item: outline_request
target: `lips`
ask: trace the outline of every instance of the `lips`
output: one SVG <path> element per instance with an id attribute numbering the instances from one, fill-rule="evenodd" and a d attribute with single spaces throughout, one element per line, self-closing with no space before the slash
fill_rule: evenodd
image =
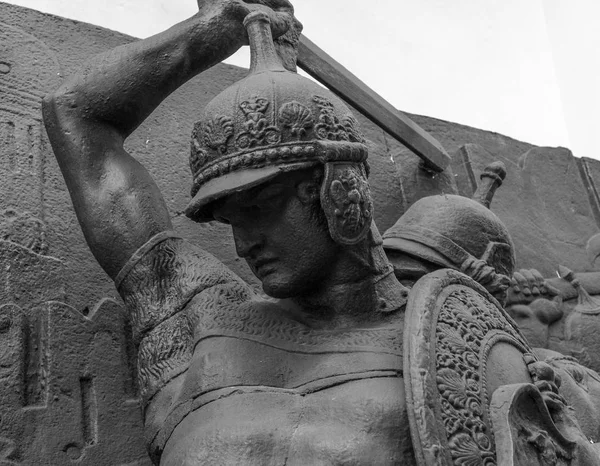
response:
<path id="1" fill-rule="evenodd" d="M 254 271 L 258 278 L 262 278 L 272 272 L 274 268 L 275 259 L 258 259 L 251 264 L 251 267 Z"/>

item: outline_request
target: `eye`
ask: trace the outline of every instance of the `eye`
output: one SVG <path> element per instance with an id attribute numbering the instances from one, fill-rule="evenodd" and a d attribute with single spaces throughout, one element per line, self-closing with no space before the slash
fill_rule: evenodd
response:
<path id="1" fill-rule="evenodd" d="M 287 198 L 287 187 L 280 184 L 275 184 L 265 188 L 259 192 L 248 206 L 260 211 L 270 211 L 278 208 L 284 204 Z"/>
<path id="2" fill-rule="evenodd" d="M 258 204 L 275 199 L 282 197 L 285 191 L 286 187 L 280 184 L 273 184 L 275 185 L 268 186 L 263 189 L 256 195 L 254 200 Z"/>
<path id="3" fill-rule="evenodd" d="M 269 211 L 269 207 L 267 203 L 254 203 L 240 206 L 240 212 L 244 217 L 248 218 L 255 218 L 260 215 L 264 213 Z"/>

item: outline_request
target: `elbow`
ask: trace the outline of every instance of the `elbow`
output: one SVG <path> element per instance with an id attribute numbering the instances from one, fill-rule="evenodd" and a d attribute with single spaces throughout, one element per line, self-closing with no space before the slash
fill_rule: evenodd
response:
<path id="1" fill-rule="evenodd" d="M 55 105 L 59 99 L 60 93 L 60 89 L 57 90 L 49 93 L 44 96 L 42 100 L 42 110 L 46 112 L 53 109 Z"/>
<path id="2" fill-rule="evenodd" d="M 70 156 L 70 151 L 65 149 L 73 143 L 73 137 L 77 132 L 79 116 L 72 111 L 76 106 L 74 101 L 73 94 L 69 94 L 66 90 L 60 88 L 55 91 L 44 96 L 42 100 L 42 115 L 45 128 L 55 156 L 60 161 Z"/>
<path id="3" fill-rule="evenodd" d="M 48 127 L 55 118 L 56 114 L 56 94 L 51 93 L 44 96 L 42 100 L 42 114 L 45 126 Z"/>
<path id="4" fill-rule="evenodd" d="M 64 102 L 60 92 L 56 91 L 48 94 L 42 99 L 42 114 L 44 125 L 50 141 L 53 147 L 57 141 L 61 140 L 61 136 L 65 125 L 65 119 Z"/>
<path id="5" fill-rule="evenodd" d="M 55 122 L 61 114 L 64 115 L 68 113 L 69 109 L 76 107 L 72 94 L 61 86 L 60 88 L 44 96 L 42 100 L 42 112 L 45 123 Z"/>
<path id="6" fill-rule="evenodd" d="M 82 118 L 78 111 L 78 99 L 76 93 L 63 85 L 56 90 L 44 96 L 42 100 L 42 115 L 45 127 L 50 138 L 51 142 L 57 137 L 67 129 L 72 129 L 77 126 L 77 122 Z"/>

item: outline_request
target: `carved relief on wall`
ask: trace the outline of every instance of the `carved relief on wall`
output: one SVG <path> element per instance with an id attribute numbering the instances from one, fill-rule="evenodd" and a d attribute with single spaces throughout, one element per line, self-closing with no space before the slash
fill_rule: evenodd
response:
<path id="1" fill-rule="evenodd" d="M 46 45 L 34 37 L 15 27 L 0 22 L 0 197 L 2 201 L 1 209 L 9 209 L 0 214 L 0 239 L 8 239 L 32 248 L 36 252 L 47 253 L 45 217 L 46 191 L 48 180 L 48 171 L 46 166 L 51 155 L 42 124 L 41 107 L 41 99 L 49 90 L 57 87 L 60 83 L 60 67 L 55 55 Z"/>
<path id="2" fill-rule="evenodd" d="M 48 251 L 48 245 L 46 235 L 46 223 L 26 212 L 20 213 L 13 209 L 8 209 L 0 213 L 0 241 L 8 241 L 22 246 L 37 254 L 45 255 Z"/>
<path id="3" fill-rule="evenodd" d="M 552 350 L 576 358 L 578 362 L 598 372 L 600 371 L 600 347 L 597 336 L 600 329 L 600 271 L 593 272 L 577 273 L 563 266 L 557 266 L 558 277 L 544 278 L 536 269 L 520 270 L 514 273 L 508 295 L 506 309 L 515 320 L 532 347 Z M 588 243 L 589 262 L 593 264 L 600 252 L 600 243 L 596 244 L 600 235 L 596 235 Z"/>
<path id="4" fill-rule="evenodd" d="M 41 119 L 40 108 L 40 102 L 46 90 L 51 88 L 59 82 L 60 65 L 53 52 L 41 41 L 20 29 L 0 22 L 0 85 L 4 91 L 0 107 L 0 111 L 3 111 L 36 119 Z"/>
<path id="5" fill-rule="evenodd" d="M 63 303 L 50 302 L 33 309 L 29 316 L 17 305 L 0 306 L 0 465 L 20 462 L 24 464 L 117 464 L 126 463 L 151 464 L 146 458 L 141 435 L 131 437 L 131 433 L 141 433 L 141 420 L 137 386 L 134 378 L 135 354 L 127 329 L 128 325 L 122 305 L 106 299 L 91 310 L 78 311 Z M 2 444 L 2 437 L 8 439 Z"/>
<path id="6" fill-rule="evenodd" d="M 60 84 L 60 67 L 55 55 L 42 41 L 18 28 L 0 22 L 0 265 L 0 410 L 0 465 L 87 465 L 126 464 L 143 466 L 150 464 L 142 442 L 141 414 L 133 371 L 135 354 L 123 308 L 111 300 L 102 301 L 93 309 L 78 310 L 66 304 L 78 298 L 65 277 L 69 264 L 53 256 L 61 255 L 73 245 L 63 243 L 74 237 L 66 219 L 52 207 L 67 202 L 67 194 L 42 126 L 41 98 Z"/>
<path id="7" fill-rule="evenodd" d="M 14 456 L 15 450 L 15 445 L 13 441 L 7 438 L 0 437 L 0 466 L 15 466 L 21 463 L 13 461 L 10 458 Z"/>

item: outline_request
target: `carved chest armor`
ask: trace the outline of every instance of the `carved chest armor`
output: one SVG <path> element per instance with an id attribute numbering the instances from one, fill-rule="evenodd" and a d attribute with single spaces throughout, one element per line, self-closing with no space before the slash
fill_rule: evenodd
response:
<path id="1" fill-rule="evenodd" d="M 154 459 L 162 464 L 285 464 L 337 464 L 346 464 L 350 461 L 369 464 L 413 464 L 402 377 L 402 315 L 394 322 L 378 327 L 340 331 L 317 331 L 288 317 L 277 305 L 256 299 L 249 287 L 209 254 L 167 233 L 157 237 L 144 246 L 124 268 L 116 284 L 131 313 L 135 339 L 139 342 L 138 373 L 145 410 L 146 439 Z"/>
<path id="2" fill-rule="evenodd" d="M 350 460 L 359 464 L 410 464 L 411 449 L 407 415 L 405 411 L 401 348 L 402 320 L 384 327 L 337 332 L 315 331 L 286 317 L 275 306 L 249 302 L 230 314 L 206 317 L 215 324 L 208 328 L 199 322 L 195 351 L 170 415 L 167 419 L 165 432 L 172 430 L 160 464 L 285 464 L 346 464 Z"/>

